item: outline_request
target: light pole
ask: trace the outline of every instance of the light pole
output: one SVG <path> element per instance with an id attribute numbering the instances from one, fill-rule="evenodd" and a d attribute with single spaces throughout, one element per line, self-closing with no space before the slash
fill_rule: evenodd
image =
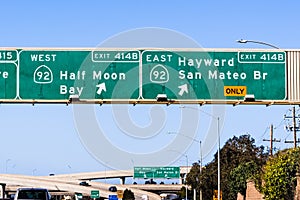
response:
<path id="1" fill-rule="evenodd" d="M 220 170 L 221 172 L 220 167 L 220 124 L 219 126 L 220 121 L 220 117 L 218 116 L 213 115 L 200 109 L 199 109 L 192 107 L 185 106 L 181 106 L 181 108 L 188 108 L 198 110 L 201 112 L 214 119 L 217 120 L 217 143 L 218 147 L 217 152 L 217 157 L 218 161 L 217 164 L 218 164 L 217 166 L 218 170 L 217 168 L 218 184 L 217 182 L 218 186 L 218 200 L 220 200 L 220 191 L 221 187 L 220 178 Z"/>
<path id="2" fill-rule="evenodd" d="M 220 185 L 220 136 L 219 123 L 219 119 L 221 118 L 217 117 L 217 131 L 218 137 L 217 135 L 218 139 L 218 200 L 220 200 L 220 188 L 221 190 Z"/>
<path id="3" fill-rule="evenodd" d="M 268 46 L 276 49 L 280 49 L 280 48 L 276 46 L 265 42 L 253 40 L 249 40 L 241 39 L 240 40 L 236 40 L 236 42 L 241 43 L 249 43 L 247 42 L 251 43 L 255 43 Z"/>
<path id="4" fill-rule="evenodd" d="M 168 132 L 168 134 L 178 134 L 190 139 L 193 141 L 198 142 L 199 144 L 199 155 L 200 159 L 199 157 L 200 161 L 199 159 L 200 164 L 199 162 L 200 166 L 200 168 L 199 171 L 201 176 L 202 172 L 202 147 L 201 142 L 202 144 L 201 140 L 197 140 L 194 138 L 187 135 L 185 135 L 179 132 Z M 199 194 L 199 199 L 202 200 L 202 190 L 200 186 Z M 201 185 L 201 179 L 199 178 L 200 185 Z"/>
<path id="5" fill-rule="evenodd" d="M 199 149 L 200 153 L 199 151 L 200 155 L 200 159 L 199 163 L 200 161 L 200 166 L 198 167 L 200 167 L 199 171 L 200 169 L 200 176 L 203 174 L 202 173 L 202 147 L 201 143 L 202 143 L 200 139 L 199 141 L 199 145 L 200 151 Z M 202 181 L 201 183 L 201 177 L 200 178 L 199 176 L 199 184 L 200 182 L 199 191 L 199 199 L 202 200 L 202 190 L 201 185 Z"/>
<path id="6" fill-rule="evenodd" d="M 187 193 L 188 189 L 187 182 L 188 166 L 188 157 L 185 153 L 186 161 L 186 169 L 185 182 L 186 191 L 185 200 L 187 200 L 187 196 L 188 192 Z"/>
<path id="7" fill-rule="evenodd" d="M 12 160 L 11 159 L 7 159 L 6 162 L 6 167 L 5 165 L 6 169 L 5 167 L 5 173 L 7 173 L 8 169 L 8 162 Z"/>

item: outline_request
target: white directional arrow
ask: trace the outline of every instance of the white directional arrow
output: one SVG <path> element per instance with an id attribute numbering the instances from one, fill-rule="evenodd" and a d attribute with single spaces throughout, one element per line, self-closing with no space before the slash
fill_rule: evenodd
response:
<path id="1" fill-rule="evenodd" d="M 177 87 L 180 89 L 180 90 L 178 94 L 181 96 L 185 93 L 184 92 L 188 93 L 188 88 L 187 84 L 183 84 L 183 85 Z"/>
<path id="2" fill-rule="evenodd" d="M 99 96 L 102 92 L 102 91 L 106 92 L 106 87 L 105 83 L 101 83 L 95 86 L 98 88 L 97 93 Z"/>

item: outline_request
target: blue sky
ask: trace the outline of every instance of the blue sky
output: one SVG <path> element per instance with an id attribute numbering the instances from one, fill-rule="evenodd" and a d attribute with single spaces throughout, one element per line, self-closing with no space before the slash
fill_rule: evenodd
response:
<path id="1" fill-rule="evenodd" d="M 286 2 L 280 1 L 220 1 L 216 0 L 208 1 L 133 1 L 57 1 L 20 1 L 13 0 L 2 2 L 0 9 L 0 47 L 96 47 L 125 32 L 151 27 L 181 34 L 205 48 L 267 48 L 256 44 L 239 44 L 234 41 L 242 38 L 262 41 L 270 43 L 284 49 L 292 49 L 299 48 L 300 23 L 299 2 L 295 1 Z M 110 155 L 110 150 L 102 153 L 110 156 L 103 161 L 82 143 L 84 133 L 78 131 L 78 123 L 73 105 L 10 105 L 2 104 L 0 108 L 1 134 L 0 157 L 0 173 L 12 173 L 46 175 L 50 173 L 65 173 L 102 170 L 119 167 L 118 162 L 124 162 L 116 155 Z M 167 132 L 178 132 L 182 115 L 180 106 L 172 106 L 138 105 L 134 107 L 130 105 L 116 106 L 105 105 L 101 106 L 93 106 L 96 120 L 104 134 L 113 145 L 127 152 L 134 154 L 141 153 L 148 154 L 162 149 L 167 146 L 169 142 L 180 136 L 167 134 Z M 287 113 L 291 106 L 218 106 L 223 108 L 221 119 L 221 145 L 234 135 L 249 133 L 256 141 L 256 145 L 269 145 L 268 141 L 263 143 L 264 138 L 268 139 L 269 127 L 272 122 L 275 127 L 274 136 L 283 141 L 293 139 L 291 134 L 284 130 L 283 115 Z M 118 118 L 119 110 L 129 115 L 125 118 L 141 130 L 150 126 L 156 120 L 151 118 L 151 114 L 164 115 L 162 126 L 157 129 L 155 133 L 145 139 L 136 135 L 132 138 L 120 125 L 123 119 Z M 194 140 L 204 140 L 210 137 L 210 131 L 215 131 L 216 120 L 200 110 L 196 115 L 200 119 Z M 185 165 L 186 161 L 183 155 L 187 155 L 189 164 L 199 159 L 199 143 L 191 140 L 186 151 L 178 152 L 170 148 L 170 154 L 177 154 L 171 165 Z M 217 148 L 213 142 L 206 145 L 204 151 L 204 163 L 210 162 Z M 132 158 L 127 158 L 127 167 L 139 165 L 133 154 Z M 210 114 L 215 107 L 207 105 L 198 108 Z M 279 148 L 293 147 L 282 142 L 274 145 Z M 152 162 L 159 164 L 159 157 Z M 85 118 L 79 120 L 86 121 L 90 120 Z M 196 113 L 188 113 L 192 116 Z"/>

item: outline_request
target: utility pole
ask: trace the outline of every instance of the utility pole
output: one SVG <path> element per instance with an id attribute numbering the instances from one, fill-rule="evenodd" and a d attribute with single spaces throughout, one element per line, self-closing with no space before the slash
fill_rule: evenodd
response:
<path id="1" fill-rule="evenodd" d="M 263 141 L 270 141 L 270 156 L 273 156 L 273 142 L 279 142 L 282 140 L 277 140 L 275 137 L 273 140 L 273 124 L 271 124 L 270 127 L 270 139 L 263 139 Z"/>
<path id="2" fill-rule="evenodd" d="M 297 146 L 296 139 L 297 141 L 297 133 L 296 135 L 297 132 L 296 127 L 296 123 L 295 110 L 295 106 L 293 106 L 293 113 L 292 111 L 293 119 L 293 128 L 294 142 L 294 148 L 298 147 Z M 298 130 L 298 127 L 297 128 Z"/>
<path id="3" fill-rule="evenodd" d="M 296 123 L 296 119 L 300 119 L 298 118 L 300 117 L 296 116 L 295 106 L 293 106 L 292 111 L 292 116 L 285 116 L 285 118 L 289 118 L 292 119 L 292 126 L 288 126 L 287 129 L 291 131 L 293 131 L 294 139 L 293 144 L 294 142 L 294 148 L 298 147 L 297 146 L 297 142 L 298 144 L 299 140 L 297 140 L 297 131 L 299 131 L 300 130 Z M 285 141 L 285 143 L 292 143 L 292 141 Z"/>

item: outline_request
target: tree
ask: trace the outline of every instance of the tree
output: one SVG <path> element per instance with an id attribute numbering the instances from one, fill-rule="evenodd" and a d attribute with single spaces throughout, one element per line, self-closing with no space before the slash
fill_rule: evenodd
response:
<path id="1" fill-rule="evenodd" d="M 248 135 L 242 135 L 238 137 L 234 137 L 228 140 L 224 146 L 221 151 L 221 191 L 222 189 L 224 199 L 231 199 L 235 200 L 237 196 L 237 191 L 230 186 L 237 184 L 237 182 L 232 182 L 230 179 L 230 175 L 231 171 L 243 164 L 251 162 L 256 165 L 260 168 L 264 165 L 268 157 L 268 153 L 264 153 L 264 146 L 257 147 L 255 144 L 255 140 Z M 247 180 L 243 180 L 245 185 Z"/>
<path id="2" fill-rule="evenodd" d="M 233 169 L 230 173 L 229 178 L 230 188 L 232 193 L 233 192 L 235 194 L 240 193 L 244 196 L 244 200 L 246 196 L 247 182 L 247 180 L 251 179 L 255 180 L 260 173 L 261 169 L 254 161 L 249 161 L 251 162 L 242 163 L 237 167 Z"/>
<path id="3" fill-rule="evenodd" d="M 294 198 L 294 193 L 296 184 L 296 180 L 295 176 L 299 168 L 299 164 L 300 148 L 291 149 L 280 152 L 274 155 L 274 157 L 269 159 L 264 168 L 262 177 L 264 184 L 262 184 L 261 189 L 264 195 L 266 200 L 289 200 Z"/>
<path id="4" fill-rule="evenodd" d="M 221 187 L 223 199 L 230 200 L 235 200 L 237 196 L 238 189 L 231 187 L 236 184 L 235 180 L 230 179 L 231 171 L 238 167 L 243 168 L 242 164 L 253 162 L 257 167 L 257 168 L 261 168 L 265 163 L 268 157 L 267 153 L 264 153 L 264 147 L 260 146 L 260 147 L 255 146 L 255 140 L 248 135 L 242 135 L 238 137 L 235 136 L 227 141 L 220 151 L 221 181 Z M 218 188 L 217 173 L 218 175 L 217 166 L 218 162 L 217 153 L 214 156 L 214 160 L 206 165 L 203 169 L 200 176 L 199 163 L 194 163 L 190 172 L 188 175 L 187 180 L 188 184 L 198 191 L 201 186 L 203 197 L 203 199 L 211 199 L 213 195 L 213 191 Z M 243 180 L 236 180 L 240 185 L 242 181 L 246 185 L 246 176 Z"/>
<path id="5" fill-rule="evenodd" d="M 216 185 L 214 181 L 217 180 L 217 174 L 216 167 L 214 167 L 215 163 L 211 163 L 207 164 L 202 170 L 201 176 L 200 173 L 200 166 L 198 163 L 194 163 L 190 171 L 187 176 L 187 184 L 191 186 L 193 191 L 193 189 L 196 189 L 197 193 L 197 199 L 199 198 L 199 194 L 200 188 L 202 189 L 202 193 L 203 199 L 212 199 L 213 193 L 213 189 Z"/>
<path id="6" fill-rule="evenodd" d="M 123 195 L 123 200 L 134 200 L 135 199 L 134 194 L 131 190 L 125 189 Z"/>
<path id="7" fill-rule="evenodd" d="M 186 180 L 188 185 L 189 185 L 194 189 L 198 190 L 200 188 L 199 185 L 200 167 L 198 163 L 193 163 L 192 169 L 191 167 L 189 174 L 188 172 L 187 178 Z"/>

